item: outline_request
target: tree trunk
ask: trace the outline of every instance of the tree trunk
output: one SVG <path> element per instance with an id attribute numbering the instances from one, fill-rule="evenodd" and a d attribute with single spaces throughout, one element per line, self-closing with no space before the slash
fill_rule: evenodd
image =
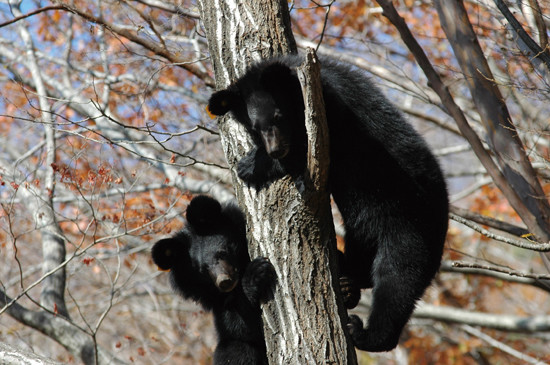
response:
<path id="1" fill-rule="evenodd" d="M 316 136 L 309 136 L 308 183 L 304 190 L 299 191 L 291 178 L 287 177 L 260 191 L 247 187 L 236 175 L 234 167 L 232 173 L 237 198 L 247 217 L 249 233 L 249 249 L 251 257 L 266 256 L 271 260 L 277 273 L 278 281 L 274 300 L 263 306 L 264 329 L 269 360 L 273 364 L 356 364 L 354 346 L 349 346 L 343 325 L 348 317 L 339 295 L 334 295 L 338 287 L 334 233 L 326 183 L 328 168 L 328 141 L 326 125 L 308 124 L 308 134 L 315 130 Z M 287 2 L 283 0 L 255 1 L 200 0 L 200 5 L 218 89 L 225 87 L 243 73 L 249 63 L 274 55 L 295 52 L 296 46 L 291 33 Z M 229 165 L 233 167 L 251 146 L 250 139 L 243 128 L 227 117 L 220 121 L 222 143 Z M 320 87 L 312 86 L 313 95 L 320 96 Z M 320 102 L 307 99 L 306 106 Z M 304 80 L 315 80 L 304 75 Z"/>

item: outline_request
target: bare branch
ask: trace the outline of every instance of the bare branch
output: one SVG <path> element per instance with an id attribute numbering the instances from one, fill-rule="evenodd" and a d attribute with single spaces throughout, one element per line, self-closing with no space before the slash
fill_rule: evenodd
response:
<path id="1" fill-rule="evenodd" d="M 201 79 L 209 86 L 214 86 L 214 81 L 207 72 L 196 66 L 194 61 L 190 61 L 175 53 L 170 52 L 169 50 L 159 45 L 155 42 L 151 41 L 139 36 L 137 31 L 133 32 L 127 29 L 117 25 L 108 23 L 103 19 L 87 13 L 67 4 L 60 3 L 60 7 L 81 17 L 90 22 L 98 24 L 105 27 L 110 31 L 130 40 L 135 43 L 140 45 L 156 54 L 165 58 L 174 64 L 180 66 Z"/>
<path id="2" fill-rule="evenodd" d="M 156 8 L 176 14 L 194 19 L 200 19 L 200 14 L 185 9 L 180 6 L 168 3 L 164 1 L 154 0 L 133 0 L 136 2 L 140 3 Z"/>
<path id="3" fill-rule="evenodd" d="M 523 276 L 512 276 L 507 273 L 505 273 L 493 270 L 487 270 L 482 268 L 478 268 L 465 266 L 455 266 L 455 262 L 446 260 L 442 262 L 440 269 L 441 272 L 472 275 L 478 275 L 490 277 L 508 282 L 526 285 L 530 285 L 550 293 L 550 287 L 540 280 Z"/>
<path id="4" fill-rule="evenodd" d="M 550 215 L 544 214 L 538 216 L 526 209 L 524 203 L 517 193 L 492 159 L 490 155 L 485 149 L 479 138 L 469 125 L 467 120 L 463 113 L 455 103 L 448 89 L 443 83 L 425 53 L 412 34 L 404 20 L 398 13 L 390 0 L 377 0 L 383 9 L 383 15 L 387 17 L 394 25 L 400 33 L 403 40 L 428 78 L 429 86 L 433 88 L 440 97 L 444 105 L 455 120 L 462 134 L 469 142 L 472 146 L 473 150 L 497 186 L 505 195 L 512 206 L 520 215 L 530 230 L 542 239 L 546 240 L 549 233 L 545 232 L 544 225 L 538 226 Z M 539 199 L 545 195 L 536 194 L 530 197 L 532 199 Z"/>
<path id="5" fill-rule="evenodd" d="M 550 241 L 550 205 L 538 180 L 535 171 L 526 155 L 525 150 L 516 130 L 506 104 L 492 74 L 467 14 L 462 1 L 456 1 L 449 4 L 444 4 L 439 0 L 434 1 L 442 26 L 453 49 L 457 60 L 463 72 L 477 110 L 486 129 L 489 142 L 499 164 L 502 172 L 510 189 L 503 191 L 513 207 L 523 220 L 531 232 L 541 241 Z M 488 170 L 492 177 L 492 172 Z"/>
<path id="6" fill-rule="evenodd" d="M 461 208 L 455 205 L 450 205 L 450 212 L 471 221 L 477 222 L 477 223 L 489 226 L 498 230 L 506 232 L 519 237 L 527 235 L 530 233 L 527 229 L 490 217 L 479 214 L 466 209 Z"/>
<path id="7" fill-rule="evenodd" d="M 313 183 L 314 191 L 319 192 L 326 190 L 328 179 L 329 163 L 330 159 L 329 142 L 329 135 L 325 112 L 325 108 L 320 77 L 320 63 L 313 49 L 309 48 L 306 51 L 306 60 L 304 64 L 296 70 L 302 87 L 302 91 L 304 99 L 306 127 L 308 138 L 308 169 L 311 181 Z"/>
<path id="8" fill-rule="evenodd" d="M 0 28 L 4 27 L 22 20 L 40 13 L 45 12 L 52 10 L 59 10 L 63 9 L 63 6 L 55 5 L 51 5 L 53 6 L 46 6 L 35 10 L 28 13 L 17 16 L 14 18 L 8 21 L 1 23 L 0 24 Z"/>
<path id="9" fill-rule="evenodd" d="M 458 222 L 467 226 L 489 238 L 509 244 L 516 247 L 527 249 L 540 252 L 550 252 L 550 243 L 531 242 L 513 239 L 496 234 L 476 224 L 469 220 L 457 215 L 453 213 L 449 213 L 450 218 Z"/>
<path id="10" fill-rule="evenodd" d="M 121 365 L 125 363 L 116 358 L 102 349 L 97 347 L 95 343 L 87 333 L 66 318 L 44 311 L 31 311 L 18 304 L 16 301 L 7 296 L 4 292 L 0 290 L 0 305 L 6 306 L 10 303 L 13 303 L 7 308 L 9 314 L 18 321 L 37 330 L 58 342 L 77 358 L 80 358 L 85 365 L 110 364 Z"/>
<path id="11" fill-rule="evenodd" d="M 436 306 L 423 302 L 419 302 L 413 314 L 413 318 L 429 319 L 449 323 L 468 324 L 466 325 L 479 326 L 509 332 L 525 333 L 550 332 L 550 316 L 545 315 L 526 317 L 507 315 L 502 315 L 473 311 L 446 306 Z M 370 303 L 368 294 L 360 302 L 355 312 L 363 314 L 370 310 Z"/>
<path id="12" fill-rule="evenodd" d="M 550 275 L 544 274 L 533 274 L 521 272 L 512 269 L 501 267 L 496 266 L 482 265 L 474 263 L 470 263 L 460 262 L 456 261 L 451 263 L 452 267 L 459 268 L 477 269 L 480 270 L 492 271 L 522 278 L 529 278 L 539 280 L 550 280 Z"/>
<path id="13" fill-rule="evenodd" d="M 525 354 L 524 354 L 485 334 L 479 330 L 472 327 L 468 325 L 463 325 L 462 327 L 466 332 L 483 340 L 488 343 L 493 347 L 505 352 L 527 363 L 532 364 L 541 364 L 541 361 Z"/>
<path id="14" fill-rule="evenodd" d="M 500 0 L 494 0 L 495 4 L 507 20 L 521 40 L 527 48 L 523 47 L 521 48 L 526 54 L 528 56 L 541 61 L 546 65 L 549 72 L 550 70 L 550 50 L 541 48 L 529 35 L 523 28 L 521 24 L 517 20 L 508 8 L 504 1 Z"/>
<path id="15" fill-rule="evenodd" d="M 65 242 L 60 228 L 55 218 L 52 199 L 55 193 L 55 182 L 53 168 L 48 168 L 43 191 L 36 191 L 36 197 L 23 193 L 29 198 L 29 203 L 34 209 L 37 226 L 41 227 L 42 244 L 44 257 L 43 268 L 44 273 L 50 272 L 65 260 Z M 35 47 L 29 31 L 20 23 L 19 32 L 25 44 L 27 59 L 27 63 L 37 90 L 37 95 L 41 111 L 41 118 L 45 129 L 46 141 L 46 166 L 52 166 L 56 160 L 56 144 L 55 133 L 51 125 L 50 107 L 46 98 L 46 89 L 34 51 Z M 66 275 L 64 267 L 51 273 L 42 284 L 41 304 L 46 308 L 68 318 L 69 316 L 64 297 Z M 13 7 L 14 14 L 20 14 L 20 8 Z"/>

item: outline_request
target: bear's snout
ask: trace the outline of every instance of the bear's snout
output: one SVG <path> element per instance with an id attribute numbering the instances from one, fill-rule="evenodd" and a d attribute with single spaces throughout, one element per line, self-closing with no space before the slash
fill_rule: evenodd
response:
<path id="1" fill-rule="evenodd" d="M 226 293 L 232 291 L 236 286 L 238 282 L 237 273 L 234 267 L 228 262 L 223 260 L 219 260 L 215 266 L 210 270 L 210 275 L 214 283 L 220 292 Z"/>

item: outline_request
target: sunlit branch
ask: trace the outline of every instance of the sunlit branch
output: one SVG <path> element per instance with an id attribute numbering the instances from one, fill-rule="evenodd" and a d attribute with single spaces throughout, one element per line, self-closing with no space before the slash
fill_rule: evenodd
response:
<path id="1" fill-rule="evenodd" d="M 59 10 L 63 9 L 63 6 L 57 5 L 51 5 L 53 6 L 48 6 L 37 9 L 28 13 L 17 16 L 14 18 L 8 21 L 1 23 L 0 24 L 0 28 L 13 24 L 19 21 L 38 14 L 49 11 L 54 10 Z"/>
<path id="2" fill-rule="evenodd" d="M 522 240 L 518 240 L 502 236 L 492 232 L 476 224 L 469 220 L 457 215 L 453 213 L 450 213 L 449 216 L 451 219 L 465 225 L 470 228 L 487 237 L 513 246 L 525 249 L 541 252 L 550 252 L 550 243 L 546 243 L 530 242 Z M 527 237 L 529 235 L 524 235 Z"/>
<path id="3" fill-rule="evenodd" d="M 481 339 L 491 345 L 491 346 L 511 355 L 521 360 L 526 363 L 533 364 L 541 364 L 541 361 L 532 357 L 522 353 L 503 343 L 499 341 L 477 329 L 468 325 L 463 325 L 462 327 L 464 330 L 466 332 Z"/>
<path id="4" fill-rule="evenodd" d="M 511 275 L 507 272 L 503 272 L 487 269 L 473 267 L 470 265 L 461 266 L 452 261 L 444 260 L 441 265 L 440 270 L 441 272 L 458 274 L 469 275 L 473 275 L 489 277 L 507 282 L 525 285 L 529 285 L 550 293 L 550 287 L 540 280 L 524 276 L 515 275 Z"/>
<path id="5" fill-rule="evenodd" d="M 66 318 L 46 311 L 32 311 L 24 307 L 17 303 L 17 299 L 9 297 L 0 289 L 0 305 L 4 306 L 0 314 L 7 310 L 12 317 L 23 324 L 35 329 L 56 341 L 64 347 L 76 357 L 81 359 L 87 365 L 97 364 L 96 360 L 101 364 L 110 364 L 121 365 L 125 363 L 123 362 L 96 345 L 90 336 L 85 330 Z"/>
<path id="6" fill-rule="evenodd" d="M 442 81 L 426 54 L 411 32 L 407 24 L 397 11 L 391 1 L 387 0 L 377 0 L 383 9 L 383 15 L 389 19 L 399 32 L 403 41 L 412 53 L 428 79 L 429 86 L 433 88 L 441 99 L 444 105 L 455 120 L 462 134 L 469 142 L 472 146 L 472 148 L 479 160 L 484 166 L 496 185 L 504 194 L 512 206 L 520 215 L 526 224 L 538 235 L 543 236 L 547 235 L 538 224 L 539 217 L 534 216 L 527 208 L 521 198 L 511 185 L 486 149 L 478 136 L 470 126 L 463 112 L 455 102 L 448 88 Z"/>
<path id="7" fill-rule="evenodd" d="M 468 324 L 466 325 L 479 326 L 509 332 L 533 333 L 538 332 L 546 332 L 550 331 L 550 316 L 546 315 L 524 317 L 509 315 L 502 315 L 473 311 L 445 306 L 439 306 L 431 305 L 423 302 L 419 302 L 413 314 L 413 318 L 431 319 L 449 323 Z M 358 307 L 361 311 L 360 313 L 370 310 L 370 305 L 369 301 L 362 299 Z"/>
<path id="8" fill-rule="evenodd" d="M 11 299 L 4 302 L 4 307 L 0 309 L 0 315 L 10 308 L 12 306 L 17 303 L 17 301 L 28 293 L 32 289 L 43 282 L 46 279 L 60 270 L 65 269 L 69 262 L 73 261 L 74 259 L 82 256 L 89 250 L 97 244 L 110 241 L 116 239 L 138 232 L 145 228 L 153 225 L 162 219 L 164 219 L 164 215 L 160 215 L 160 216 L 149 221 L 137 227 L 129 229 L 125 229 L 118 233 L 100 238 L 96 238 L 93 242 L 86 245 L 82 241 L 82 246 L 78 247 L 74 252 L 67 257 L 57 266 L 45 273 L 39 278 L 19 292 L 18 295 Z"/>
<path id="9" fill-rule="evenodd" d="M 451 263 L 452 267 L 457 268 L 475 269 L 483 271 L 491 271 L 501 273 L 512 276 L 523 278 L 528 278 L 538 280 L 550 280 L 550 275 L 546 274 L 535 274 L 522 272 L 515 270 L 507 268 L 491 265 L 483 265 L 474 263 L 470 263 L 455 261 Z"/>
<path id="10" fill-rule="evenodd" d="M 204 81 L 206 85 L 214 87 L 214 81 L 208 73 L 204 72 L 201 68 L 196 66 L 194 61 L 190 61 L 177 54 L 165 49 L 157 44 L 157 42 L 150 41 L 139 36 L 137 31 L 131 31 L 120 26 L 106 22 L 105 20 L 85 12 L 75 7 L 65 4 L 60 5 L 68 11 L 78 15 L 88 21 L 105 27 L 112 32 L 130 40 L 142 46 L 157 55 L 165 58 L 171 62 L 180 66 Z"/>
<path id="11" fill-rule="evenodd" d="M 506 184 L 501 185 L 488 167 L 489 172 L 512 206 L 533 234 L 540 240 L 550 243 L 550 205 L 538 180 L 535 172 L 525 152 L 525 148 L 515 128 L 511 114 L 492 73 L 462 1 L 456 1 L 449 4 L 436 0 L 434 4 L 439 16 L 441 25 L 454 52 L 455 57 L 463 72 L 465 81 L 486 131 L 487 139 L 501 172 L 504 177 Z"/>
<path id="12" fill-rule="evenodd" d="M 187 17 L 194 19 L 200 19 L 200 14 L 193 12 L 176 5 L 174 5 L 164 1 L 154 0 L 133 0 L 133 1 L 147 5 L 153 7 L 169 12 Z"/>
<path id="13" fill-rule="evenodd" d="M 506 232 L 519 237 L 529 234 L 529 231 L 526 229 L 503 221 L 490 217 L 479 214 L 466 209 L 464 209 L 454 205 L 450 205 L 450 211 L 454 214 L 463 217 L 463 218 L 480 224 L 489 226 L 498 230 Z"/>
<path id="14" fill-rule="evenodd" d="M 500 0 L 493 0 L 498 8 L 512 27 L 516 33 L 530 51 L 528 56 L 541 60 L 545 65 L 549 72 L 550 70 L 550 51 L 547 49 L 542 49 L 529 35 L 523 28 L 521 24 L 517 20 L 508 8 L 504 1 Z"/>
<path id="15" fill-rule="evenodd" d="M 27 364 L 40 365 L 62 365 L 62 364 L 53 360 L 37 355 L 32 352 L 23 350 L 16 348 L 4 343 L 0 343 L 0 360 L 3 365 L 19 365 L 23 363 Z"/>
<path id="16" fill-rule="evenodd" d="M 38 226 L 43 226 L 40 230 L 43 250 L 43 272 L 48 273 L 65 259 L 65 242 L 62 238 L 60 227 L 56 221 L 53 207 L 52 198 L 55 194 L 55 182 L 53 169 L 48 168 L 45 177 L 45 186 L 43 191 L 35 191 L 36 198 L 30 194 L 23 192 L 27 199 L 29 204 L 34 210 L 35 220 Z M 41 119 L 44 123 L 46 147 L 46 167 L 54 164 L 56 160 L 56 142 L 54 129 L 46 123 L 51 121 L 50 107 L 46 98 L 46 89 L 34 50 L 35 48 L 31 35 L 27 28 L 20 24 L 18 30 L 26 48 L 27 64 L 33 81 L 35 85 L 39 104 L 41 111 Z M 55 270 L 50 275 L 46 276 L 42 285 L 41 298 L 41 305 L 48 309 L 68 318 L 69 316 L 64 297 L 66 276 L 64 267 L 59 270 Z M 12 11 L 17 15 L 21 14 L 19 7 L 12 7 Z"/>
<path id="17" fill-rule="evenodd" d="M 85 139 L 90 140 L 96 143 L 103 143 L 115 145 L 132 154 L 134 154 L 140 158 L 152 162 L 160 169 L 167 169 L 168 178 L 175 179 L 179 171 L 170 167 L 178 167 L 182 168 L 192 166 L 196 164 L 203 164 L 212 165 L 224 168 L 218 164 L 199 160 L 191 156 L 183 154 L 174 150 L 168 150 L 173 154 L 191 160 L 185 164 L 167 161 L 157 158 L 155 154 L 150 151 L 150 149 L 143 148 L 138 144 L 150 144 L 154 146 L 159 146 L 159 141 L 143 141 L 140 133 L 136 135 L 136 131 L 143 132 L 142 128 L 135 127 L 127 125 L 119 121 L 106 111 L 100 109 L 98 105 L 91 100 L 85 100 L 80 96 L 71 94 L 64 86 L 59 84 L 55 79 L 44 74 L 42 78 L 50 86 L 60 93 L 54 97 L 58 99 L 70 100 L 70 106 L 81 115 L 86 115 L 91 120 L 95 121 L 97 126 L 93 128 L 82 126 L 83 130 L 90 132 L 99 137 L 96 139 L 89 136 L 79 135 Z M 190 133 L 194 130 L 202 129 L 208 132 L 214 132 L 204 126 L 199 126 L 191 131 L 186 131 L 181 133 Z M 34 83 L 30 80 L 23 80 L 31 87 L 35 87 Z M 168 149 L 161 145 L 163 149 Z M 66 133 L 72 133 L 67 130 Z"/>

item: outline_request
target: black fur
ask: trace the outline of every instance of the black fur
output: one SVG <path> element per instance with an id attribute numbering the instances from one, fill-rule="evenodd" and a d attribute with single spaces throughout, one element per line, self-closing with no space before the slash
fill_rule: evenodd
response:
<path id="1" fill-rule="evenodd" d="M 213 312 L 215 325 L 219 338 L 219 342 L 214 354 L 214 364 L 252 365 L 267 364 L 266 351 L 262 325 L 260 303 L 269 300 L 272 296 L 275 277 L 274 268 L 266 258 L 260 258 L 250 261 L 247 249 L 245 222 L 242 212 L 235 204 L 222 205 L 215 199 L 205 196 L 197 196 L 190 203 L 187 209 L 187 226 L 173 237 L 158 241 L 152 248 L 153 261 L 162 269 L 169 270 L 173 286 L 184 298 L 195 300 L 205 308 Z"/>
<path id="2" fill-rule="evenodd" d="M 321 58 L 321 75 L 330 139 L 330 190 L 343 218 L 346 230 L 346 250 L 341 267 L 346 303 L 350 308 L 356 305 L 359 298 L 359 288 L 373 288 L 372 310 L 365 329 L 359 318 L 352 316 L 348 327 L 357 348 L 369 351 L 387 351 L 396 347 L 401 332 L 412 312 L 416 302 L 423 294 L 439 268 L 448 222 L 448 201 L 445 182 L 440 167 L 424 141 L 404 119 L 398 111 L 367 78 L 363 73 L 346 64 L 325 58 Z M 231 110 L 238 122 L 247 127 L 257 146 L 238 163 L 238 176 L 251 186 L 261 188 L 287 174 L 301 180 L 305 168 L 306 156 L 306 136 L 301 89 L 294 68 L 302 63 L 302 56 L 290 55 L 259 63 L 248 70 L 246 74 L 226 89 L 213 94 L 209 102 L 209 111 L 220 116 Z"/>

